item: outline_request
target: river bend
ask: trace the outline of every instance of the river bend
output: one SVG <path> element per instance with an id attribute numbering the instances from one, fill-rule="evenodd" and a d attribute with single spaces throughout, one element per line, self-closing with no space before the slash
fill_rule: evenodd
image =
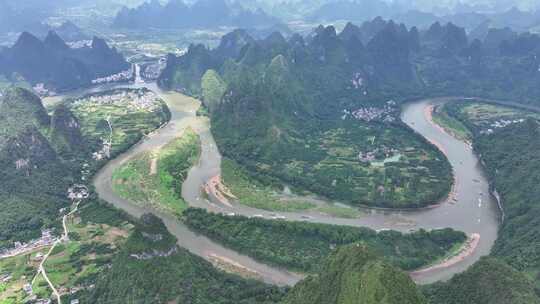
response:
<path id="1" fill-rule="evenodd" d="M 331 224 L 368 227 L 376 230 L 387 229 L 407 231 L 423 228 L 432 229 L 449 227 L 470 234 L 476 233 L 480 235 L 480 241 L 475 251 L 462 261 L 446 268 L 435 269 L 413 276 L 418 283 L 429 283 L 450 278 L 453 274 L 462 272 L 481 257 L 488 254 L 496 238 L 499 221 L 499 212 L 495 201 L 489 193 L 489 185 L 478 158 L 468 144 L 458 140 L 431 123 L 426 114 L 427 107 L 446 101 L 441 99 L 427 99 L 405 104 L 402 113 L 402 120 L 418 133 L 434 143 L 444 151 L 453 168 L 456 182 L 455 187 L 455 201 L 442 204 L 438 207 L 412 211 L 395 211 L 368 209 L 362 209 L 362 216 L 357 219 L 345 219 L 332 217 L 311 211 L 291 213 L 280 212 L 289 221 L 307 221 Z M 151 212 L 159 216 L 172 234 L 178 238 L 178 245 L 207 260 L 214 256 L 219 256 L 239 264 L 257 273 L 264 282 L 280 285 L 292 285 L 302 279 L 302 275 L 266 265 L 244 255 L 240 254 L 190 230 L 180 221 L 172 216 L 144 208 L 115 194 L 110 185 L 113 171 L 139 153 L 160 147 L 181 134 L 186 127 L 191 127 L 200 135 L 202 147 L 200 163 L 191 169 L 182 189 L 183 197 L 190 206 L 204 208 L 213 212 L 233 213 L 248 216 L 261 215 L 268 217 L 275 213 L 256 209 L 233 203 L 232 206 L 224 206 L 213 199 L 207 200 L 201 194 L 202 186 L 212 177 L 220 173 L 221 157 L 209 128 L 210 124 L 208 119 L 195 116 L 200 103 L 196 100 L 177 93 L 163 92 L 153 84 L 142 84 L 138 83 L 119 87 L 146 87 L 161 95 L 171 110 L 171 120 L 167 125 L 145 138 L 141 142 L 111 161 L 94 176 L 94 183 L 96 190 L 101 198 L 132 215 L 138 217 L 144 213 Z M 110 89 L 112 86 L 106 86 L 101 90 Z M 91 92 L 100 91 L 94 87 Z"/>

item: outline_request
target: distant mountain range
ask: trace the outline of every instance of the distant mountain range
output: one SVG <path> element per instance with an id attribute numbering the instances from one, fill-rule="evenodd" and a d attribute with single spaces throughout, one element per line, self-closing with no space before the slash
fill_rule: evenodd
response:
<path id="1" fill-rule="evenodd" d="M 486 28 L 485 32 L 468 34 L 466 30 L 452 23 L 443 24 L 437 21 L 423 31 L 377 17 L 358 26 L 349 23 L 339 35 L 333 27 L 319 27 L 306 37 L 294 35 L 287 40 L 277 32 L 265 39 L 257 41 L 244 31 L 238 30 L 224 36 L 221 43 L 216 49 L 210 50 L 202 45 L 193 45 L 183 57 L 169 57 L 169 63 L 158 81 L 163 87 L 183 89 L 192 94 L 200 94 L 200 79 L 208 69 L 230 73 L 231 64 L 225 64 L 232 60 L 243 65 L 255 66 L 268 63 L 277 55 L 284 55 L 292 69 L 299 71 L 315 70 L 330 66 L 337 75 L 356 75 L 362 79 L 363 86 L 370 92 L 368 99 L 373 100 L 376 93 L 385 96 L 401 96 L 413 87 L 431 90 L 438 86 L 436 92 L 457 93 L 479 95 L 484 94 L 497 95 L 490 97 L 509 98 L 514 97 L 526 101 L 533 101 L 523 92 L 535 90 L 535 81 L 540 79 L 538 68 L 540 64 L 540 36 L 529 33 L 519 33 L 508 28 Z M 507 75 L 510 68 L 521 71 L 511 77 Z M 346 85 L 339 82 L 336 87 Z M 364 99 L 361 93 L 357 98 Z M 396 94 L 402 88 L 402 94 Z M 462 77 L 455 77 L 457 72 Z"/>
<path id="2" fill-rule="evenodd" d="M 495 12 L 483 10 L 479 7 L 475 7 L 461 6 L 454 11 L 443 14 L 439 14 L 413 9 L 400 3 L 395 3 L 389 4 L 388 2 L 379 0 L 359 0 L 355 1 L 340 0 L 324 4 L 304 17 L 311 22 L 330 22 L 338 20 L 345 20 L 355 22 L 362 22 L 380 16 L 387 18 L 391 18 L 397 22 L 402 22 L 409 26 L 415 26 L 419 28 L 426 28 L 436 22 L 444 23 L 451 22 L 465 28 L 470 32 L 480 26 L 489 27 L 508 27 L 518 31 L 527 31 L 540 26 L 540 13 L 535 11 L 522 11 L 515 7 L 502 11 Z"/>
<path id="3" fill-rule="evenodd" d="M 42 11 L 37 9 L 26 8 L 22 8 L 16 9 L 13 5 L 9 3 L 4 1 L 0 1 L 0 32 L 19 31 L 26 29 L 33 29 L 37 27 L 40 27 L 41 21 L 45 18 L 46 14 Z"/>
<path id="4" fill-rule="evenodd" d="M 359 26 L 349 23 L 340 33 L 332 26 L 319 26 L 306 38 L 296 34 L 287 39 L 279 33 L 274 33 L 262 40 L 253 39 L 246 31 L 236 30 L 224 36 L 217 48 L 209 49 L 201 44 L 191 46 L 182 57 L 169 56 L 166 67 L 158 80 L 160 87 L 177 90 L 200 97 L 212 116 L 213 133 L 223 156 L 233 159 L 264 179 L 269 176 L 333 199 L 349 199 L 340 196 L 344 191 L 335 192 L 330 183 L 315 182 L 305 174 L 293 175 L 284 164 L 291 159 L 308 163 L 303 168 L 314 168 L 310 161 L 319 155 L 316 149 L 304 150 L 309 144 L 296 144 L 303 139 L 318 133 L 322 127 L 332 128 L 342 122 L 349 110 L 371 106 L 380 107 L 390 104 L 431 96 L 475 96 L 494 99 L 518 100 L 524 103 L 538 104 L 540 96 L 539 86 L 540 80 L 540 36 L 528 33 L 519 34 L 508 29 L 490 29 L 483 40 L 470 38 L 464 29 L 451 23 L 446 24 L 434 23 L 428 30 L 423 31 L 380 18 L 376 18 Z M 442 165 L 435 170 L 445 170 Z"/>
<path id="5" fill-rule="evenodd" d="M 45 36 L 49 30 L 55 30 L 61 37 L 67 41 L 72 41 L 88 39 L 74 23 L 67 21 L 57 26 L 52 26 L 44 22 L 52 13 L 53 1 L 41 1 L 45 3 L 33 5 L 18 5 L 13 1 L 0 1 L 0 34 L 12 32 L 16 33 L 25 31 L 30 32 L 40 37 Z"/>
<path id="6" fill-rule="evenodd" d="M 229 4 L 223 0 L 200 0 L 189 6 L 181 0 L 170 0 L 166 5 L 162 5 L 158 0 L 153 0 L 135 8 L 131 9 L 127 8 L 123 8 L 117 15 L 114 22 L 114 27 L 127 28 L 206 28 L 224 26 L 231 26 L 249 28 L 270 27 L 280 23 L 278 19 L 270 16 L 260 9 L 252 10 L 245 9 L 239 5 Z"/>
<path id="7" fill-rule="evenodd" d="M 360 22 L 372 19 L 378 16 L 389 17 L 399 12 L 403 11 L 402 7 L 398 5 L 393 5 L 381 0 L 361 0 L 355 1 L 340 0 L 336 1 L 330 1 L 322 5 L 313 12 L 306 16 L 306 19 L 314 22 L 321 21 L 345 20 L 355 22 Z"/>
<path id="8" fill-rule="evenodd" d="M 91 84 L 92 80 L 114 74 L 129 69 L 130 65 L 115 48 L 110 48 L 103 39 L 94 37 L 90 46 L 79 48 L 71 48 L 54 31 L 50 31 L 43 41 L 28 32 L 23 32 L 15 44 L 10 48 L 0 50 L 0 74 L 11 80 L 22 80 L 34 85 L 42 82 L 46 87 L 56 90 L 64 90 L 77 88 Z"/>
<path id="9" fill-rule="evenodd" d="M 349 23 L 340 33 L 332 26 L 319 26 L 307 38 L 296 34 L 287 39 L 277 32 L 260 41 L 241 30 L 236 30 L 224 36 L 218 48 L 209 49 L 203 45 L 192 45 L 186 54 L 179 57 L 169 56 L 167 66 L 159 80 L 159 86 L 183 91 L 201 97 L 212 118 L 212 132 L 221 153 L 243 165 L 255 179 L 277 185 L 287 184 L 305 188 L 333 199 L 354 187 L 339 188 L 339 193 L 319 182 L 316 174 L 311 174 L 312 160 L 321 157 L 316 144 L 306 144 L 303 138 L 316 137 L 334 127 L 346 131 L 347 109 L 371 106 L 381 108 L 388 104 L 429 97 L 448 96 L 473 96 L 503 100 L 511 100 L 538 105 L 540 101 L 540 35 L 528 33 L 518 33 L 508 28 L 489 28 L 482 38 L 474 38 L 463 28 L 451 23 L 432 23 L 426 31 L 380 18 L 376 18 L 359 26 Z M 446 285 L 435 285 L 430 296 L 438 303 L 464 303 L 453 299 L 467 299 L 482 289 L 481 300 L 473 303 L 538 303 L 533 284 L 522 274 L 508 267 L 499 272 L 499 261 L 484 260 Z M 405 287 L 411 284 L 399 274 L 391 274 L 392 281 L 370 276 L 373 280 L 343 280 L 344 269 L 354 269 L 348 279 L 362 272 L 355 268 L 326 266 L 327 272 L 298 284 L 287 296 L 285 303 L 393 303 L 382 300 L 356 302 L 352 299 L 369 299 L 359 296 L 364 286 L 377 286 L 372 290 L 407 300 L 399 303 L 423 303 L 414 290 Z M 510 257 L 521 254 L 522 248 L 515 246 L 504 252 Z M 370 129 L 383 124 L 388 133 L 395 125 L 383 122 L 370 123 Z M 404 294 L 390 295 L 395 291 L 384 286 L 403 286 Z M 364 255 L 351 247 L 346 256 Z M 506 295 L 513 299 L 521 295 L 524 300 L 508 300 L 495 295 Z M 339 178 L 339 171 L 333 167 L 332 178 Z M 380 273 L 390 274 L 391 270 L 382 267 Z M 334 266 L 347 259 L 337 258 Z M 332 133 L 334 144 L 339 133 Z M 501 229 L 512 230 L 506 224 Z"/>
<path id="10" fill-rule="evenodd" d="M 279 33 L 274 33 L 262 40 L 256 40 L 243 30 L 236 30 L 224 36 L 217 48 L 210 50 L 202 45 L 192 45 L 184 56 L 178 57 L 170 56 L 166 67 L 158 81 L 161 86 L 183 90 L 192 94 L 200 94 L 201 78 L 208 69 L 223 71 L 225 78 L 242 79 L 239 74 L 249 74 L 247 70 L 236 67 L 230 61 L 236 62 L 240 67 L 244 66 L 252 68 L 268 64 L 278 55 L 285 56 L 288 68 L 298 73 L 308 73 L 310 78 L 319 73 L 326 74 L 316 78 L 328 78 L 328 85 L 339 79 L 340 83 L 334 83 L 336 91 L 349 85 L 352 75 L 362 79 L 363 86 L 374 92 L 376 87 L 383 83 L 396 82 L 396 88 L 415 81 L 415 73 L 409 58 L 413 49 L 419 49 L 419 34 L 416 28 L 409 30 L 403 25 L 377 18 L 359 27 L 349 23 L 338 36 L 334 27 L 317 27 L 312 34 L 305 37 L 296 34 L 287 40 Z M 353 94 L 360 100 L 373 99 L 373 95 L 364 95 L 362 90 L 346 91 Z"/>
<path id="11" fill-rule="evenodd" d="M 349 0 L 348 2 L 360 3 L 369 6 L 374 3 L 379 4 L 390 4 L 390 7 L 398 8 L 404 11 L 415 10 L 443 15 L 455 13 L 472 12 L 501 12 L 509 10 L 513 7 L 517 7 L 523 10 L 533 11 L 540 8 L 540 1 L 536 0 L 441 0 L 437 1 L 429 0 L 363 0 Z M 274 12 L 281 15 L 292 15 L 300 13 L 310 13 L 315 9 L 328 4 L 340 1 L 334 0 L 234 0 L 234 1 L 251 8 L 256 7 L 263 7 L 265 10 Z"/>
<path id="12" fill-rule="evenodd" d="M 507 11 L 496 13 L 482 13 L 470 11 L 463 12 L 459 12 L 442 16 L 438 16 L 434 14 L 417 11 L 410 11 L 393 16 L 393 18 L 410 26 L 417 26 L 420 28 L 429 27 L 429 25 L 435 22 L 440 22 L 442 23 L 451 22 L 465 28 L 469 31 L 481 30 L 483 28 L 497 28 L 508 27 L 516 31 L 522 32 L 531 30 L 540 26 L 540 12 L 522 11 L 516 8 L 513 8 Z"/>
<path id="13" fill-rule="evenodd" d="M 60 25 L 48 30 L 52 30 L 58 34 L 61 38 L 67 42 L 74 42 L 84 40 L 88 40 L 92 38 L 86 34 L 83 30 L 71 21 L 66 21 Z"/>
<path id="14" fill-rule="evenodd" d="M 46 38 L 50 31 L 53 31 L 59 36 L 67 43 L 83 41 L 84 40 L 91 40 L 92 36 L 87 35 L 83 30 L 74 23 L 70 21 L 66 21 L 60 24 L 52 26 L 52 25 L 42 23 L 33 25 L 23 31 L 28 32 L 42 40 Z"/>

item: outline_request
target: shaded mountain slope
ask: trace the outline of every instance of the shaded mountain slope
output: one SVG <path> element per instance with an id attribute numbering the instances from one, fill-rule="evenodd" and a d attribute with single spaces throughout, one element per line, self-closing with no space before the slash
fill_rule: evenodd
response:
<path id="1" fill-rule="evenodd" d="M 275 303 L 282 297 L 282 293 L 276 288 L 254 281 L 246 280 L 234 275 L 227 274 L 216 269 L 209 263 L 177 246 L 175 237 L 170 234 L 159 218 L 146 213 L 138 222 L 135 230 L 126 242 L 122 250 L 113 260 L 111 269 L 105 273 L 101 274 L 95 289 L 90 291 L 86 300 L 91 303 L 199 303 L 203 304 L 218 303 L 240 304 L 245 303 Z"/>
<path id="2" fill-rule="evenodd" d="M 77 49 L 71 49 L 66 44 L 55 32 L 51 31 L 43 41 L 26 32 L 22 33 L 16 43 L 10 48 L 0 51 L 0 73 L 9 78 L 15 79 L 22 78 L 33 85 L 40 83 L 53 90 L 64 90 L 77 88 L 90 85 L 92 80 L 121 72 L 128 69 L 130 65 L 125 60 L 114 48 L 110 48 L 103 39 L 94 37 L 91 46 Z"/>
<path id="3" fill-rule="evenodd" d="M 339 248 L 329 256 L 321 272 L 315 276 L 311 276 L 297 284 L 288 294 L 283 302 L 285 304 L 366 304 L 370 303 L 377 304 L 419 304 L 427 302 L 407 274 L 382 261 L 364 245 L 354 244 Z"/>
<path id="4" fill-rule="evenodd" d="M 69 169 L 62 161 L 47 138 L 50 118 L 41 103 L 38 97 L 23 89 L 8 89 L 0 100 L 0 167 L 2 171 L 0 178 L 0 206 L 0 246 L 8 245 L 15 239 L 25 241 L 39 236 L 41 228 L 50 225 L 52 220 L 57 217 L 58 209 L 67 204 L 66 192 L 72 179 Z"/>

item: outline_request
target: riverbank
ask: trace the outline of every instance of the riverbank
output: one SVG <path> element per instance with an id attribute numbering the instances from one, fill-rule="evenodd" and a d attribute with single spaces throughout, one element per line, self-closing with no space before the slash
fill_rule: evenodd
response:
<path id="1" fill-rule="evenodd" d="M 408 273 L 413 279 L 419 276 L 430 272 L 436 270 L 450 267 L 459 263 L 474 253 L 480 241 L 480 235 L 476 233 L 472 233 L 467 239 L 456 253 L 450 256 L 431 266 L 410 272 Z"/>
<path id="2" fill-rule="evenodd" d="M 237 199 L 222 182 L 221 175 L 216 175 L 208 180 L 204 186 L 204 190 L 207 195 L 211 195 L 214 197 L 222 204 L 229 207 L 233 207 L 228 198 Z"/>
<path id="3" fill-rule="evenodd" d="M 432 104 L 424 108 L 424 114 L 426 119 L 432 126 L 436 128 L 441 132 L 460 140 L 459 138 L 454 135 L 450 133 L 444 128 L 435 122 L 433 116 L 435 108 L 435 105 Z M 453 203 L 457 202 L 457 183 L 460 181 L 455 178 L 456 174 L 453 171 L 454 177 L 454 181 L 452 185 L 451 190 L 446 198 L 444 199 L 438 204 L 435 206 L 440 206 L 440 204 L 447 203 Z M 448 158 L 448 153 L 442 145 L 438 142 L 432 139 L 427 140 L 434 145 Z M 466 141 L 463 142 L 472 150 L 472 143 Z"/>
<path id="4" fill-rule="evenodd" d="M 260 274 L 256 271 L 252 269 L 248 268 L 237 262 L 228 258 L 218 255 L 214 253 L 210 253 L 208 256 L 212 264 L 217 268 L 229 273 L 235 273 L 247 279 L 253 279 L 262 281 L 263 279 Z"/>
<path id="5" fill-rule="evenodd" d="M 438 104 L 440 105 L 433 106 L 431 110 L 432 114 L 431 120 L 439 127 L 440 127 L 442 132 L 445 132 L 458 139 L 468 144 L 472 147 L 472 133 L 460 122 L 448 114 L 445 109 L 445 104 Z"/>
<path id="6" fill-rule="evenodd" d="M 93 181 L 96 191 L 101 198 L 134 217 L 138 217 L 146 213 L 152 213 L 161 218 L 171 233 L 177 238 L 179 246 L 204 259 L 211 263 L 215 261 L 215 256 L 219 256 L 234 262 L 247 269 L 251 269 L 259 273 L 262 281 L 280 286 L 293 285 L 304 277 L 281 269 L 277 269 L 258 262 L 251 258 L 237 253 L 218 244 L 190 230 L 175 216 L 137 204 L 116 194 L 112 188 L 112 176 L 115 170 L 125 164 L 138 155 L 164 145 L 180 135 L 186 128 L 191 127 L 201 138 L 202 144 L 200 161 L 195 164 L 195 168 L 203 167 L 207 170 L 214 170 L 214 163 L 207 159 L 207 153 L 217 151 L 215 144 L 205 144 L 209 134 L 209 125 L 207 119 L 196 117 L 196 110 L 200 107 L 200 102 L 190 97 L 174 92 L 163 92 L 152 84 L 143 84 L 153 90 L 165 100 L 171 113 L 171 118 L 168 124 L 150 134 L 126 151 L 107 163 L 94 177 Z M 204 174 L 199 177 L 193 167 L 188 174 L 189 181 L 184 182 L 182 193 L 189 206 L 205 204 L 207 208 L 217 210 L 206 204 L 201 191 L 205 182 L 215 174 Z M 228 267 L 228 270 L 241 269 L 238 267 Z M 194 182 L 194 186 L 184 187 Z"/>
<path id="7" fill-rule="evenodd" d="M 448 227 L 468 233 L 478 233 L 483 236 L 475 251 L 460 262 L 447 267 L 420 274 L 414 279 L 420 283 L 429 283 L 439 280 L 449 279 L 453 274 L 463 271 L 482 256 L 488 253 L 496 237 L 497 220 L 488 200 L 480 210 L 470 204 L 464 203 L 476 199 L 474 195 L 488 186 L 481 169 L 476 167 L 478 159 L 463 143 L 442 135 L 432 124 L 425 124 L 424 108 L 432 103 L 424 100 L 404 108 L 403 121 L 427 139 L 437 138 L 454 168 L 456 180 L 464 181 L 456 184 L 452 196 L 460 203 L 452 204 L 444 204 L 439 207 L 408 212 L 388 210 L 378 210 L 368 209 L 360 218 L 350 219 L 337 218 L 314 212 L 281 212 L 286 221 L 301 221 L 370 228 L 374 230 L 394 230 L 401 231 L 416 230 L 421 228 L 430 230 L 442 227 Z M 175 136 L 180 129 L 190 125 L 196 125 L 195 130 L 201 136 L 202 152 L 200 163 L 191 169 L 182 189 L 183 196 L 189 205 L 215 212 L 226 214 L 232 213 L 252 217 L 259 214 L 270 217 L 273 213 L 235 204 L 231 206 L 212 203 L 213 197 L 209 196 L 210 201 L 206 200 L 202 190 L 207 182 L 220 173 L 221 156 L 212 137 L 208 122 L 201 124 L 202 120 L 195 117 L 199 102 L 191 98 L 175 93 L 165 93 L 153 88 L 165 99 L 171 110 L 171 120 L 168 125 L 146 138 L 142 142 L 110 162 L 95 176 L 94 183 L 99 196 L 134 216 L 153 211 L 137 207 L 127 200 L 121 199 L 112 193 L 110 185 L 110 176 L 115 167 L 141 152 L 150 150 Z M 241 255 L 191 231 L 176 219 L 161 215 L 169 229 L 179 240 L 179 245 L 210 261 L 209 252 L 228 259 L 259 273 L 265 282 L 281 285 L 293 285 L 301 279 L 298 275 L 257 262 L 251 258 Z M 466 178 L 480 181 L 472 185 L 465 182 Z M 154 84 L 145 84 L 152 88 Z"/>

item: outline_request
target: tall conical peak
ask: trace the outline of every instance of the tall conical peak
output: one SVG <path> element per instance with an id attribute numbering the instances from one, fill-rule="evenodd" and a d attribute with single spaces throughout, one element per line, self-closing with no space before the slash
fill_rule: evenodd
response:
<path id="1" fill-rule="evenodd" d="M 281 33 L 276 31 L 277 32 L 272 32 L 269 36 L 264 39 L 265 43 L 270 44 L 281 44 L 286 43 L 286 40 Z"/>
<path id="2" fill-rule="evenodd" d="M 35 48 L 44 46 L 43 45 L 43 44 L 37 37 L 33 35 L 28 32 L 23 32 L 21 34 L 16 42 L 13 47 L 14 50 L 30 48 Z"/>
<path id="3" fill-rule="evenodd" d="M 108 50 L 109 48 L 109 47 L 104 39 L 100 38 L 96 36 L 94 36 L 92 42 L 92 48 L 97 49 L 101 49 Z"/>
<path id="4" fill-rule="evenodd" d="M 44 41 L 44 44 L 48 47 L 55 48 L 53 49 L 60 50 L 64 50 L 69 48 L 69 47 L 61 37 L 54 31 L 49 31 Z"/>
<path id="5" fill-rule="evenodd" d="M 12 87 L 4 91 L 4 95 L 0 99 L 0 113 L 6 115 L 12 115 L 9 113 L 13 113 L 17 115 L 25 115 L 32 120 L 43 126 L 49 124 L 49 117 L 39 97 L 25 89 L 17 87 Z M 19 117 L 23 120 L 25 118 Z"/>
<path id="6" fill-rule="evenodd" d="M 350 22 L 348 22 L 344 28 L 340 33 L 339 36 L 341 39 L 348 40 L 354 37 L 360 40 L 361 40 L 362 34 L 360 28 Z"/>

